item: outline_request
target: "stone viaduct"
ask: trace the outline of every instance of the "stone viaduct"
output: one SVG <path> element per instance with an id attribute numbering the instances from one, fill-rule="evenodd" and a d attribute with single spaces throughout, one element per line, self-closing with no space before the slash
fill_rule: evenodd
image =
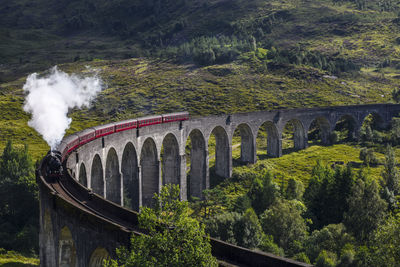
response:
<path id="1" fill-rule="evenodd" d="M 280 157 L 282 153 L 282 134 L 286 125 L 291 122 L 293 126 L 293 140 L 295 149 L 305 149 L 308 144 L 308 130 L 314 120 L 320 127 L 322 143 L 329 144 L 329 135 L 340 119 L 347 118 L 352 125 L 353 135 L 356 137 L 366 116 L 373 113 L 383 126 L 387 125 L 393 116 L 398 114 L 400 109 L 399 105 L 377 104 L 375 105 L 349 106 L 303 109 L 294 109 L 256 112 L 193 118 L 182 123 L 178 122 L 154 125 L 113 134 L 91 142 L 79 148 L 69 157 L 67 165 L 72 171 L 72 175 L 84 185 L 92 189 L 96 193 L 114 202 L 138 211 L 140 206 L 150 204 L 153 194 L 159 191 L 162 185 L 168 183 L 179 184 L 181 189 L 181 199 L 186 200 L 188 196 L 192 196 L 201 198 L 203 190 L 209 188 L 209 149 L 208 142 L 211 135 L 215 135 L 215 174 L 224 177 L 230 177 L 232 173 L 232 141 L 235 130 L 239 130 L 241 141 L 241 162 L 255 163 L 257 159 L 256 152 L 256 137 L 261 128 L 267 132 L 267 154 L 273 157 Z M 190 156 L 186 155 L 185 147 L 190 146 Z M 187 162 L 190 170 L 187 177 Z"/>
<path id="2" fill-rule="evenodd" d="M 128 242 L 130 233 L 134 230 L 128 226 L 117 228 L 122 223 L 114 223 L 117 219 L 105 223 L 99 219 L 93 219 L 101 216 L 95 207 L 101 206 L 101 210 L 107 212 L 107 218 L 124 218 L 118 220 L 135 221 L 129 210 L 137 211 L 142 206 L 151 205 L 153 193 L 158 193 L 163 185 L 168 183 L 179 184 L 181 189 L 181 199 L 185 200 L 191 196 L 201 198 L 203 190 L 210 187 L 209 166 L 210 162 L 208 142 L 211 136 L 215 136 L 215 174 L 229 178 L 232 174 L 232 141 L 235 132 L 241 136 L 241 148 L 240 161 L 248 163 L 255 163 L 257 159 L 256 136 L 263 128 L 267 134 L 267 154 L 273 157 L 280 157 L 282 153 L 282 134 L 288 122 L 293 125 L 293 141 L 295 149 L 305 149 L 308 144 L 308 132 L 312 124 L 319 125 L 321 132 L 321 142 L 329 144 L 329 137 L 337 122 L 345 118 L 352 126 L 349 131 L 356 137 L 365 119 L 369 114 L 373 114 L 382 127 L 388 126 L 393 116 L 399 115 L 400 105 L 388 104 L 376 104 L 372 105 L 344 106 L 301 109 L 287 109 L 193 118 L 186 121 L 158 124 L 116 133 L 89 142 L 70 154 L 65 163 L 69 174 L 79 183 L 66 180 L 64 185 L 59 188 L 46 182 L 42 177 L 41 196 L 41 261 L 44 266 L 99 266 L 102 259 L 108 257 L 115 247 Z M 90 241 L 72 245 L 71 240 L 76 240 L 80 237 Z M 70 187 L 69 193 L 59 198 L 54 196 L 62 195 L 63 187 Z M 91 209 L 81 203 L 94 203 Z M 81 200 L 74 200 L 77 204 L 67 204 L 72 198 Z M 57 204 L 62 197 L 64 205 Z M 71 255 L 76 258 L 71 262 Z M 63 250 L 64 244 L 68 251 Z M 232 254 L 243 255 L 237 252 Z"/>

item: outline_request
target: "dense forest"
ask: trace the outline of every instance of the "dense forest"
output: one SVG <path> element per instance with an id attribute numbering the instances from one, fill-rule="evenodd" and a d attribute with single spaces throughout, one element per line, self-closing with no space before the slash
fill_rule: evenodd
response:
<path id="1" fill-rule="evenodd" d="M 97 69 L 107 86 L 90 108 L 69 111 L 73 121 L 68 133 L 102 123 L 145 115 L 186 110 L 193 116 L 284 108 L 395 102 L 400 101 L 400 2 L 392 0 L 180 0 L 54 1 L 2 0 L 0 4 L 0 148 L 3 152 L 0 161 L 0 264 L 17 258 L 20 263 L 37 264 L 37 260 L 28 259 L 23 256 L 38 257 L 38 194 L 34 176 L 34 161 L 41 159 L 48 149 L 41 137 L 26 124 L 30 116 L 23 111 L 24 95 L 22 88 L 28 73 L 35 72 L 45 75 L 54 64 L 67 73 L 84 73 L 87 65 Z M 356 139 L 350 134 L 352 125 L 347 121 L 341 121 L 330 136 L 331 146 L 322 146 L 320 130 L 316 124 L 309 132 L 310 146 L 303 151 L 294 151 L 290 125 L 283 135 L 284 156 L 277 159 L 266 157 L 266 131 L 258 133 L 258 164 L 242 166 L 237 160 L 240 147 L 233 148 L 234 168 L 232 179 L 224 180 L 211 172 L 212 187 L 204 192 L 205 200 L 191 199 L 187 207 L 191 217 L 205 226 L 204 231 L 212 236 L 242 246 L 268 252 L 321 266 L 397 266 L 400 261 L 399 172 L 400 118 L 394 118 L 389 127 L 380 127 L 374 116 L 369 116 Z M 208 147 L 212 157 L 215 141 L 211 140 Z M 234 145 L 239 144 L 241 136 L 235 136 Z"/>

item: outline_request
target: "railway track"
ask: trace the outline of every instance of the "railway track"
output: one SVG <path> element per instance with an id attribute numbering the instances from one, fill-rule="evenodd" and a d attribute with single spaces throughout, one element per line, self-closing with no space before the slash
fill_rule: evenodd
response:
<path id="1" fill-rule="evenodd" d="M 69 171 L 65 171 L 61 175 L 49 177 L 46 173 L 46 157 L 37 171 L 38 182 L 45 186 L 50 194 L 58 198 L 84 213 L 93 217 L 102 222 L 113 226 L 128 234 L 142 235 L 148 233 L 138 227 L 138 213 L 120 206 L 94 193 L 89 189 L 83 186 L 79 183 L 70 175 Z M 219 262 L 220 266 L 278 266 L 287 267 L 298 266 L 309 267 L 311 265 L 298 262 L 267 253 L 257 252 L 230 244 L 214 238 L 210 238 L 210 242 L 212 247 L 212 252 Z M 64 170 L 66 169 L 64 164 Z"/>

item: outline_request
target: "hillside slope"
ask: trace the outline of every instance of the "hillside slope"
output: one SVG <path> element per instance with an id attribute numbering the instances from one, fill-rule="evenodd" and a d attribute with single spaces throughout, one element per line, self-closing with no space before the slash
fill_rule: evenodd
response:
<path id="1" fill-rule="evenodd" d="M 348 60 L 363 67 L 399 67 L 400 58 L 400 33 L 399 2 L 391 0 L 372 1 L 358 0 L 306 0 L 269 1 L 255 0 L 182 0 L 178 1 L 162 0 L 144 1 L 140 0 L 96 1 L 92 0 L 76 1 L 58 1 L 40 0 L 33 2 L 26 0 L 5 0 L 0 2 L 0 80 L 8 81 L 28 72 L 64 62 L 81 61 L 96 59 L 118 59 L 148 56 L 157 57 L 161 55 L 168 58 L 183 56 L 169 53 L 177 47 L 201 37 L 216 38 L 227 36 L 244 43 L 253 42 L 259 47 L 268 49 L 272 46 L 282 50 L 297 50 L 295 56 L 300 57 L 309 51 L 317 51 L 326 57 L 318 65 L 324 65 L 331 61 Z M 250 49 L 246 46 L 238 49 L 227 61 L 235 59 L 237 55 Z M 192 61 L 193 57 L 188 56 L 183 61 Z M 235 48 L 231 40 L 226 46 Z"/>

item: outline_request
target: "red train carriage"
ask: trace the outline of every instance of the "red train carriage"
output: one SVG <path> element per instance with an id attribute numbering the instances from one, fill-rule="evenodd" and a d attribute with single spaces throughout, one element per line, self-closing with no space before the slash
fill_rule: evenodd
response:
<path id="1" fill-rule="evenodd" d="M 79 138 L 79 146 L 86 144 L 86 143 L 91 141 L 95 139 L 95 129 L 91 128 L 83 130 L 79 134 L 78 132 Z"/>
<path id="2" fill-rule="evenodd" d="M 72 134 L 63 139 L 61 143 L 59 144 L 58 149 L 61 154 L 62 158 L 63 161 L 67 155 L 79 146 L 79 136 L 76 134 Z"/>
<path id="3" fill-rule="evenodd" d="M 162 123 L 162 116 L 150 116 L 146 117 L 143 117 L 138 119 L 138 128 L 151 125 L 158 124 Z"/>
<path id="4" fill-rule="evenodd" d="M 189 113 L 187 112 L 180 112 L 176 113 L 164 114 L 162 115 L 163 119 L 163 123 L 166 123 L 176 121 L 183 121 L 188 119 L 189 117 Z"/>
<path id="5" fill-rule="evenodd" d="M 93 140 L 113 133 L 127 130 L 156 124 L 167 123 L 177 121 L 183 121 L 189 119 L 189 112 L 179 112 L 177 113 L 165 114 L 161 116 L 152 116 L 144 117 L 137 119 L 128 120 L 116 123 L 112 123 L 91 128 L 85 130 L 79 133 L 71 135 L 63 139 L 58 148 L 61 154 L 62 160 L 63 162 L 66 156 L 78 147 L 87 143 Z"/>
<path id="6" fill-rule="evenodd" d="M 133 129 L 138 127 L 138 122 L 135 118 L 134 120 L 128 120 L 120 122 L 117 123 L 115 127 L 115 132 L 125 131 L 126 130 Z"/>
<path id="7" fill-rule="evenodd" d="M 109 124 L 93 127 L 95 130 L 96 138 L 98 138 L 111 134 L 115 132 L 115 125 L 116 124 L 113 123 Z"/>

